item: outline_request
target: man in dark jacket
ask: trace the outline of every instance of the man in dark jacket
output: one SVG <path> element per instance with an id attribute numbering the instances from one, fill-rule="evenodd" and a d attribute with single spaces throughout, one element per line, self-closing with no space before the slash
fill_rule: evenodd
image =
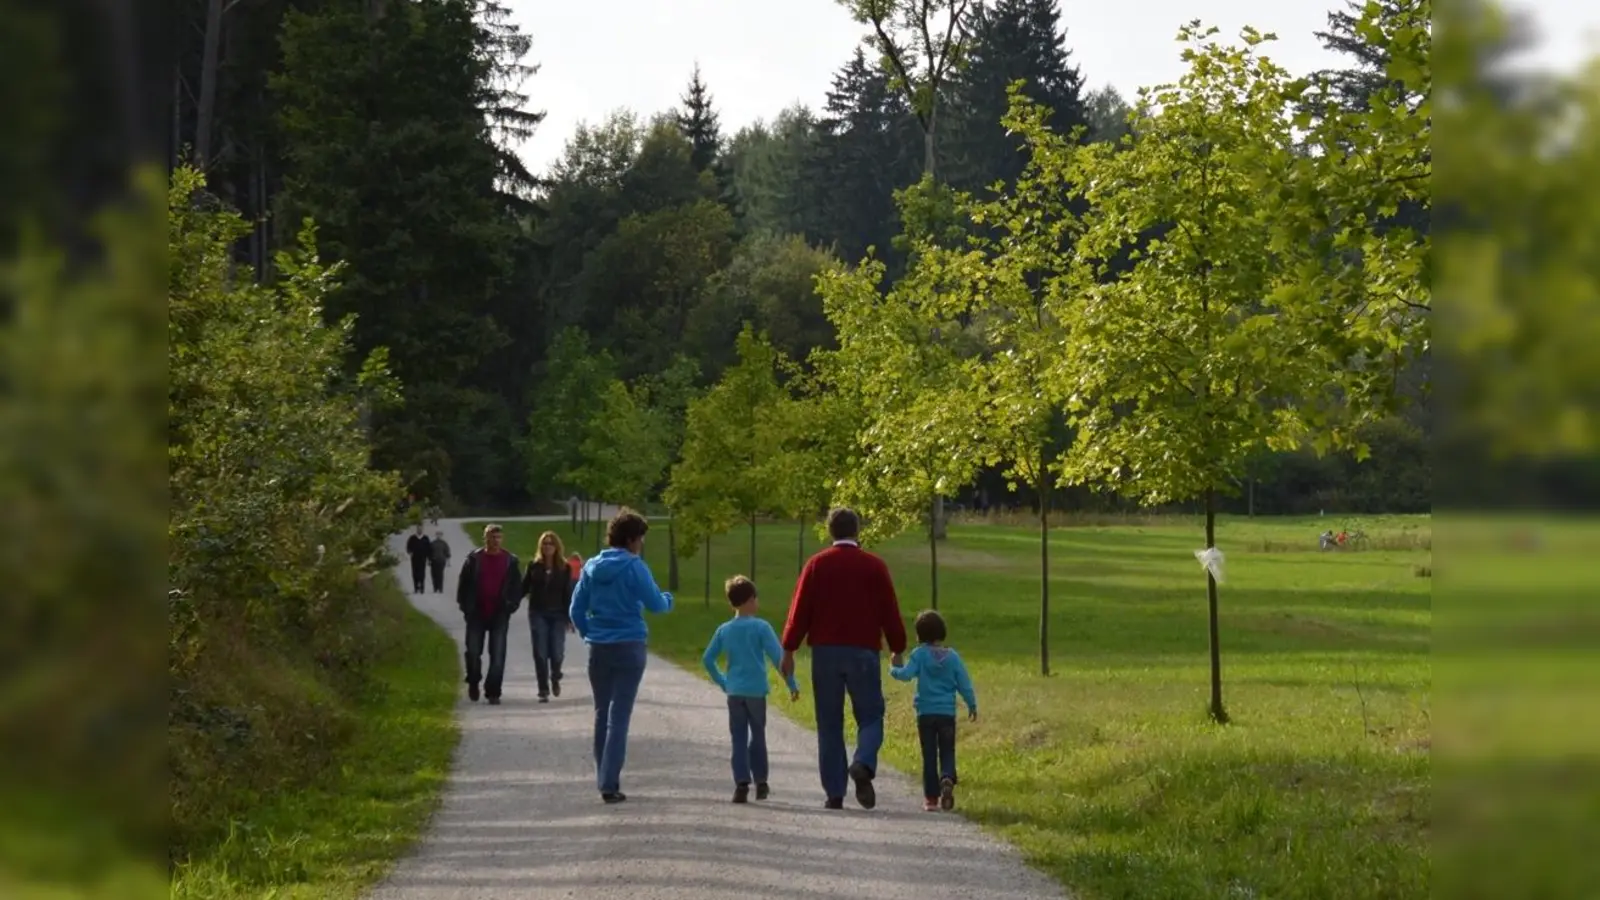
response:
<path id="1" fill-rule="evenodd" d="M 423 594 L 428 565 L 431 558 L 431 541 L 425 534 L 423 524 L 417 524 L 415 533 L 408 537 L 406 549 L 411 565 L 414 594 Z"/>
<path id="2" fill-rule="evenodd" d="M 434 592 L 443 594 L 444 590 L 444 572 L 449 563 L 451 552 L 450 548 L 444 537 L 443 531 L 437 531 L 431 543 L 430 567 Z"/>
<path id="3" fill-rule="evenodd" d="M 517 558 L 503 547 L 503 530 L 497 523 L 485 527 L 484 547 L 471 551 L 463 562 L 458 583 L 458 603 L 466 622 L 465 660 L 469 699 L 475 702 L 479 699 L 479 685 L 481 680 L 484 694 L 491 705 L 499 705 L 506 657 L 509 620 L 520 606 L 522 593 L 521 574 Z M 482 672 L 482 655 L 487 640 L 490 659 L 487 675 Z"/>

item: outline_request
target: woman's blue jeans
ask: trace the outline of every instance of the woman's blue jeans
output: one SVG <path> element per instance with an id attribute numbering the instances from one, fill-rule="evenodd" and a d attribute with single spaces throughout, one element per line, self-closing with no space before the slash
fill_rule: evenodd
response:
<path id="1" fill-rule="evenodd" d="M 597 776 L 597 787 L 602 794 L 620 792 L 620 776 L 624 765 L 631 714 L 645 670 L 647 657 L 645 642 L 638 641 L 606 644 L 592 644 L 589 648 L 588 671 L 594 700 L 595 720 L 593 749 Z"/>

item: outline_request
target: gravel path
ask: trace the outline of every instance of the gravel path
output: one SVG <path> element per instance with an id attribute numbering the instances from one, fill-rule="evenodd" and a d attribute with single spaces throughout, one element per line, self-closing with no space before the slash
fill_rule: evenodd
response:
<path id="1" fill-rule="evenodd" d="M 590 750 L 592 710 L 582 642 L 570 635 L 562 697 L 537 705 L 527 619 L 520 613 L 513 623 L 502 706 L 458 702 L 462 737 L 443 802 L 420 843 L 373 895 L 374 900 L 492 900 L 526 898 L 693 900 L 791 898 L 991 898 L 1009 900 L 1065 897 L 1060 888 L 1022 863 L 1014 851 L 953 814 L 931 814 L 920 811 L 920 788 L 886 767 L 877 780 L 877 809 L 863 812 L 848 798 L 845 812 L 823 810 L 815 766 L 815 735 L 774 712 L 769 721 L 773 797 L 767 802 L 732 806 L 725 704 L 713 685 L 652 655 L 635 710 L 623 783 L 628 802 L 605 807 L 597 796 Z M 415 604 L 460 641 L 462 621 L 449 594 L 413 596 Z M 440 520 L 457 562 L 472 545 L 458 520 Z M 397 572 L 406 587 L 410 577 L 404 560 Z M 403 552 L 404 534 L 391 540 L 396 553 Z M 454 566 L 445 586 L 453 592 Z"/>

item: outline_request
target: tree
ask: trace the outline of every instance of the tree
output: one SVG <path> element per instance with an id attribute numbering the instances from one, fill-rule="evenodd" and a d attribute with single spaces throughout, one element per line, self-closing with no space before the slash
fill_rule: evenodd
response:
<path id="1" fill-rule="evenodd" d="M 819 148 L 821 126 L 809 109 L 798 104 L 783 110 L 769 123 L 758 122 L 740 130 L 730 142 L 725 157 L 737 203 L 735 214 L 742 235 L 803 235 L 813 240 L 823 241 L 819 227 L 819 210 L 806 176 Z"/>
<path id="2" fill-rule="evenodd" d="M 936 501 L 970 483 L 978 470 L 982 412 L 977 406 L 975 347 L 963 343 L 960 325 L 949 297 L 962 286 L 939 265 L 916 265 L 882 297 L 877 290 L 885 272 L 882 263 L 870 259 L 854 269 L 829 272 L 819 282 L 825 308 L 838 333 L 839 349 L 826 356 L 825 374 L 834 390 L 850 390 L 859 396 L 864 415 L 857 433 L 862 458 L 838 483 L 838 498 L 863 512 L 865 533 L 874 537 L 891 536 L 925 519 L 928 525 L 934 606 L 938 603 L 938 538 Z"/>
<path id="3" fill-rule="evenodd" d="M 690 357 L 679 354 L 666 371 L 646 379 L 645 386 L 646 401 L 663 416 L 662 441 L 666 449 L 667 465 L 674 465 L 681 457 L 684 439 L 687 408 L 697 394 L 695 385 L 700 373 L 699 367 Z M 667 523 L 669 554 L 669 590 L 677 590 L 679 582 L 679 559 L 676 517 L 669 512 Z M 666 474 L 664 465 L 662 475 Z"/>
<path id="4" fill-rule="evenodd" d="M 580 442 L 586 428 L 590 411 L 602 400 L 608 384 L 615 380 L 616 367 L 609 354 L 602 350 L 596 352 L 585 333 L 575 328 L 560 332 L 550 347 L 540 380 L 540 387 L 529 399 L 531 410 L 528 420 L 527 474 L 529 495 L 537 499 L 549 498 L 552 492 L 579 489 L 580 485 L 568 479 L 568 473 L 580 470 L 583 465 Z M 601 495 L 590 495 L 615 502 L 623 501 Z"/>
<path id="5" fill-rule="evenodd" d="M 682 96 L 682 109 L 673 113 L 673 119 L 681 133 L 691 146 L 690 160 L 697 172 L 707 172 L 717 160 L 722 150 L 722 141 L 719 122 L 707 87 L 702 79 L 698 62 L 694 68 L 690 83 L 686 94 Z"/>
<path id="6" fill-rule="evenodd" d="M 924 143 L 923 176 L 939 183 L 936 151 L 940 108 L 946 83 L 952 74 L 963 62 L 974 20 L 982 7 L 982 0 L 839 0 L 859 22 L 872 28 L 867 42 L 879 53 L 883 67 L 890 73 L 891 85 L 905 94 L 922 132 Z"/>
<path id="7" fill-rule="evenodd" d="M 1188 70 L 1176 85 L 1158 87 L 1141 98 L 1131 147 L 1088 146 L 1078 153 L 1074 181 L 1092 205 L 1079 246 L 1091 263 L 1082 299 L 1059 312 L 1070 317 L 1074 338 L 1057 372 L 1078 435 L 1068 455 L 1068 473 L 1078 480 L 1102 480 L 1148 504 L 1202 498 L 1205 512 L 1205 550 L 1197 555 L 1206 563 L 1211 672 L 1210 715 L 1218 722 L 1228 721 L 1222 695 L 1217 590 L 1220 556 L 1214 543 L 1217 494 L 1233 490 L 1250 458 L 1264 448 L 1291 449 L 1313 434 L 1338 438 L 1339 430 L 1323 417 L 1332 387 L 1346 381 L 1343 357 L 1317 343 L 1328 327 L 1319 299 L 1297 288 L 1295 270 L 1276 245 L 1282 217 L 1298 217 L 1293 193 L 1280 190 L 1286 174 L 1294 170 L 1295 147 L 1288 112 L 1303 87 L 1255 49 L 1269 38 L 1246 28 L 1240 48 L 1218 45 L 1197 22 L 1182 29 Z M 1132 268 L 1109 279 L 1107 261 L 1135 246 Z M 1152 228 L 1163 229 L 1156 241 L 1143 237 Z M 1030 142 L 1046 138 L 1035 129 Z"/>
<path id="8" fill-rule="evenodd" d="M 1026 148 L 1019 136 L 1008 132 L 1002 122 L 1009 109 L 1009 91 L 1020 80 L 1024 94 L 1050 112 L 1051 127 L 1068 136 L 1089 120 L 1083 97 L 1083 78 L 1071 60 L 1060 21 L 1059 0 L 995 0 L 994 5 L 977 10 L 964 65 L 951 74 L 949 164 L 950 182 L 966 191 L 985 191 L 997 183 L 1014 184 L 1026 163 Z"/>
<path id="9" fill-rule="evenodd" d="M 563 480 L 579 486 L 589 495 L 623 505 L 643 507 L 670 461 L 670 422 L 665 411 L 650 404 L 644 389 L 613 379 L 603 388 L 598 405 L 588 409 L 577 450 L 580 463 L 573 469 L 562 473 Z M 596 530 L 597 549 L 601 534 Z"/>
<path id="10" fill-rule="evenodd" d="M 681 545 L 686 556 L 694 552 L 692 544 L 739 521 L 749 522 L 751 543 L 748 576 L 755 578 L 756 519 L 759 514 L 772 511 L 772 488 L 767 479 L 770 470 L 764 463 L 769 449 L 760 445 L 757 423 L 765 410 L 780 403 L 783 391 L 776 378 L 780 358 L 768 341 L 748 327 L 738 336 L 739 363 L 725 371 L 719 381 L 687 407 L 682 457 L 672 471 L 667 495 L 669 506 L 682 512 L 686 521 Z"/>
<path id="11" fill-rule="evenodd" d="M 1085 117 L 1088 128 L 1087 140 L 1094 142 L 1118 143 L 1130 130 L 1128 122 L 1132 109 L 1116 89 L 1108 84 L 1089 93 L 1085 100 Z"/>
<path id="12" fill-rule="evenodd" d="M 832 345 L 834 335 L 816 291 L 817 276 L 839 263 L 827 252 L 811 247 L 800 236 L 751 235 L 739 244 L 729 265 L 711 278 L 686 323 L 685 344 L 713 378 L 734 361 L 738 334 L 747 323 L 758 331 L 772 335 L 774 344 L 788 359 L 803 359 L 812 348 Z"/>

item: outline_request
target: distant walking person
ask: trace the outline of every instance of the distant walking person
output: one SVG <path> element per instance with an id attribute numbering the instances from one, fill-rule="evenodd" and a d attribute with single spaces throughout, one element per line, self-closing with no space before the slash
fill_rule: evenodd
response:
<path id="1" fill-rule="evenodd" d="M 551 695 L 560 697 L 566 635 L 573 627 L 570 617 L 570 603 L 575 579 L 564 557 L 561 539 L 551 530 L 540 535 L 536 558 L 529 563 L 523 581 L 522 590 L 527 599 L 530 629 L 537 681 L 539 702 L 546 703 Z"/>
<path id="2" fill-rule="evenodd" d="M 430 544 L 430 568 L 434 593 L 444 593 L 444 572 L 448 566 L 451 555 L 451 551 L 442 531 L 436 533 Z"/>
<path id="3" fill-rule="evenodd" d="M 431 542 L 424 532 L 424 526 L 419 523 L 416 527 L 416 532 L 407 539 L 406 550 L 410 559 L 414 594 L 424 593 L 428 565 L 431 558 Z"/>
<path id="4" fill-rule="evenodd" d="M 465 661 L 469 700 L 478 701 L 481 681 L 483 694 L 492 706 L 500 703 L 506 656 L 509 621 L 521 602 L 521 581 L 518 559 L 503 547 L 503 530 L 499 524 L 490 524 L 484 530 L 484 547 L 471 551 L 464 560 L 458 582 L 457 601 L 466 621 Z M 487 642 L 490 660 L 487 675 L 482 671 L 482 656 Z"/>
<path id="5" fill-rule="evenodd" d="M 795 589 L 781 641 L 784 653 L 780 669 L 787 678 L 794 673 L 794 654 L 804 642 L 811 646 L 811 677 L 817 727 L 819 773 L 829 809 L 841 809 L 848 779 L 854 782 L 856 799 L 863 808 L 872 809 L 876 802 L 873 781 L 884 736 L 884 700 L 880 654 L 885 639 L 898 666 L 908 639 L 890 574 L 882 559 L 859 548 L 859 518 L 853 510 L 841 508 L 831 511 L 827 526 L 834 543 L 807 560 Z M 859 732 L 853 761 L 847 757 L 843 717 L 847 694 Z"/>
<path id="6" fill-rule="evenodd" d="M 917 615 L 914 625 L 919 644 L 903 666 L 892 667 L 889 674 L 898 681 L 916 681 L 914 702 L 923 763 L 924 807 L 925 811 L 950 810 L 954 808 L 954 788 L 957 783 L 956 760 L 956 700 L 958 693 L 967 707 L 969 722 L 977 719 L 977 701 L 970 677 L 961 656 L 945 645 L 947 626 L 939 612 L 928 610 Z"/>
<path id="7" fill-rule="evenodd" d="M 673 609 L 673 595 L 660 590 L 641 555 L 648 524 L 640 514 L 624 507 L 608 523 L 606 549 L 585 564 L 573 593 L 570 614 L 574 627 L 589 646 L 588 673 L 594 700 L 595 716 L 593 750 L 598 788 L 604 803 L 619 803 L 626 799 L 620 787 L 631 715 L 646 665 L 646 640 L 648 631 L 642 612 L 664 613 Z"/>
<path id="8" fill-rule="evenodd" d="M 729 578 L 725 585 L 726 598 L 735 611 L 734 618 L 718 627 L 701 659 L 712 680 L 726 693 L 732 749 L 731 763 L 735 782 L 734 803 L 747 803 L 752 779 L 755 783 L 757 800 L 766 800 L 770 793 L 768 781 L 769 763 L 766 739 L 767 700 L 769 690 L 767 667 L 781 665 L 781 650 L 776 633 L 768 622 L 758 617 L 759 602 L 755 585 L 744 575 Z M 792 701 L 798 699 L 798 687 L 792 674 L 785 677 Z M 726 673 L 717 667 L 718 656 L 727 656 L 728 666 Z"/>

